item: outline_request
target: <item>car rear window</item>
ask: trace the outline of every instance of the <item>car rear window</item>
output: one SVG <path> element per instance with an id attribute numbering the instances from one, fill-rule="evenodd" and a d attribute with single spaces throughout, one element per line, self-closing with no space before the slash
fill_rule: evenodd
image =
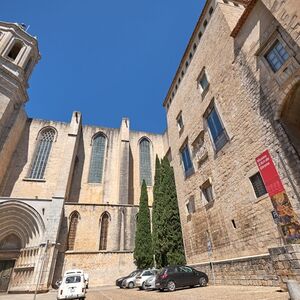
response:
<path id="1" fill-rule="evenodd" d="M 74 283 L 78 283 L 81 282 L 81 276 L 68 276 L 70 277 L 66 277 L 65 283 L 68 284 Z"/>

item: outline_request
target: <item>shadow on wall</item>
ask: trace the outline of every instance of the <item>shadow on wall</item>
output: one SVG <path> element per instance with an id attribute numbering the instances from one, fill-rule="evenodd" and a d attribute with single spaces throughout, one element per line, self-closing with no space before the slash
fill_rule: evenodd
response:
<path id="1" fill-rule="evenodd" d="M 134 204 L 134 164 L 132 151 L 130 145 L 129 147 L 129 176 L 128 185 L 129 183 L 128 192 L 128 204 Z"/>
<path id="2" fill-rule="evenodd" d="M 268 130 L 275 135 L 280 146 L 279 148 L 284 157 L 289 171 L 292 175 L 295 181 L 295 186 L 300 186 L 300 172 L 299 168 L 300 160 L 300 123 L 299 119 L 300 111 L 300 76 L 295 74 L 300 70 L 290 69 L 288 60 L 284 63 L 288 65 L 274 73 L 263 55 L 266 55 L 264 49 L 260 49 L 257 53 L 252 53 L 248 56 L 241 50 L 245 42 L 255 30 L 255 26 L 259 24 L 260 30 L 259 42 L 261 46 L 266 44 L 271 40 L 273 33 L 275 36 L 273 45 L 279 38 L 285 42 L 289 48 L 296 55 L 289 55 L 289 61 L 296 60 L 299 65 L 300 61 L 296 56 L 300 49 L 288 32 L 273 18 L 272 24 L 269 17 L 264 18 L 254 15 L 253 10 L 250 14 L 250 19 L 243 28 L 243 34 L 238 34 L 234 41 L 234 47 L 235 61 L 242 79 L 241 81 L 246 88 L 250 86 L 255 88 L 247 89 L 250 94 L 252 106 L 269 125 Z M 285 75 L 288 79 L 284 81 L 278 76 L 287 71 Z M 282 87 L 287 86 L 287 82 L 292 83 L 288 91 Z M 286 94 L 285 98 L 281 98 L 281 93 L 283 89 Z M 271 14 L 264 5 L 265 14 Z M 253 59 L 255 59 L 255 68 L 251 68 L 253 65 Z M 269 32 L 264 31 L 266 27 Z"/>
<path id="3" fill-rule="evenodd" d="M 65 251 L 67 251 L 67 247 L 68 229 L 68 220 L 66 216 L 65 217 L 65 212 L 63 211 L 62 219 L 60 229 L 58 240 L 59 245 L 60 244 L 58 253 L 52 282 L 52 286 L 55 287 L 55 281 L 60 280 L 63 275 L 65 263 L 64 264 L 65 256 Z"/>
<path id="4" fill-rule="evenodd" d="M 70 190 L 69 195 L 67 201 L 70 202 L 74 202 L 78 203 L 79 201 L 81 186 L 82 177 L 85 158 L 85 150 L 84 146 L 82 129 L 81 128 L 80 137 L 77 153 L 74 164 L 73 173 Z"/>
<path id="5" fill-rule="evenodd" d="M 21 179 L 20 175 L 28 161 L 29 131 L 32 120 L 28 119 L 15 152 L 14 153 L 3 181 L 0 187 L 0 195 L 3 197 L 10 197 L 16 182 Z"/>

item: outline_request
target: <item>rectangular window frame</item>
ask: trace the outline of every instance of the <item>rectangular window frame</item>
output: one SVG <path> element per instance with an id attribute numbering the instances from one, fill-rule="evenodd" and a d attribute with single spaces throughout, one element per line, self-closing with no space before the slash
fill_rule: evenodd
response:
<path id="1" fill-rule="evenodd" d="M 264 197 L 268 196 L 268 194 L 263 180 L 261 175 L 259 171 L 258 171 L 254 173 L 250 176 L 249 177 L 249 181 L 253 192 L 253 196 L 254 194 L 256 200 L 259 199 L 266 198 Z M 254 185 L 254 182 L 250 179 L 256 176 L 257 175 L 259 175 L 259 177 L 263 186 L 263 188 L 265 192 L 262 194 L 258 194 L 258 191 Z"/>
<path id="2" fill-rule="evenodd" d="M 182 167 L 184 174 L 185 179 L 186 179 L 190 176 L 193 175 L 195 171 L 191 154 L 187 140 L 186 140 L 180 148 L 179 153 L 180 157 L 180 161 L 182 165 Z M 186 149 L 187 149 L 188 157 L 189 155 L 190 167 L 187 169 L 186 170 L 183 153 L 185 150 Z"/>
<path id="3" fill-rule="evenodd" d="M 270 67 L 274 73 L 276 73 L 284 66 L 286 61 L 290 58 L 290 55 L 285 46 L 281 41 L 277 38 L 272 44 L 268 49 L 264 55 L 264 57 Z M 273 53 L 276 58 L 280 63 L 281 64 L 279 68 L 277 69 L 275 65 L 273 65 L 273 64 L 269 57 L 268 57 L 271 52 Z M 279 43 L 280 44 L 288 56 L 285 60 L 283 57 L 280 53 L 276 47 Z"/>
<path id="4" fill-rule="evenodd" d="M 191 196 L 186 202 L 185 204 L 187 215 L 192 215 L 196 212 L 195 197 L 193 196 Z"/>
<path id="5" fill-rule="evenodd" d="M 215 152 L 216 153 L 217 153 L 224 148 L 224 146 L 230 141 L 229 136 L 224 124 L 224 123 L 220 115 L 219 110 L 216 104 L 215 103 L 214 99 L 213 99 L 205 112 L 203 116 L 205 123 L 205 125 L 208 131 L 213 148 Z M 211 129 L 208 123 L 208 116 L 213 112 L 211 111 L 215 110 L 217 116 L 220 124 L 222 128 L 222 134 L 218 135 L 218 138 L 222 135 L 225 140 L 224 142 L 219 145 L 220 144 L 216 144 L 212 134 Z"/>
<path id="6" fill-rule="evenodd" d="M 200 73 L 197 78 L 197 87 L 199 90 L 201 94 L 203 100 L 208 91 L 210 86 L 210 82 L 209 77 L 208 75 L 205 67 L 203 67 Z M 207 83 L 204 87 L 201 83 L 201 82 L 205 76 L 205 78 Z"/>
<path id="7" fill-rule="evenodd" d="M 212 183 L 210 179 L 207 179 L 200 187 L 201 195 L 201 199 L 204 206 L 211 204 L 215 201 L 215 196 L 213 187 Z M 210 193 L 205 192 L 210 188 Z M 207 196 L 210 195 L 211 195 L 211 198 Z"/>
<path id="8" fill-rule="evenodd" d="M 182 111 L 180 111 L 176 118 L 176 122 L 179 133 L 180 135 L 183 131 L 184 129 L 184 122 L 183 120 Z"/>

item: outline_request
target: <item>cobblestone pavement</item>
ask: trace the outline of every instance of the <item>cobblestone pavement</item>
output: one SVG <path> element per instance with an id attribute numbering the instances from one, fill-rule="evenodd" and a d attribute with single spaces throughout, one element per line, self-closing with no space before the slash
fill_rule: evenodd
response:
<path id="1" fill-rule="evenodd" d="M 193 300 L 238 300 L 289 300 L 288 292 L 279 292 L 278 288 L 268 287 L 233 286 L 210 286 L 203 288 L 192 288 L 177 290 L 174 292 L 142 291 L 135 289 L 121 289 L 114 287 L 105 287 L 94 289 L 89 289 L 85 300 L 137 300 L 141 299 L 150 300 L 158 299 L 175 300 L 180 300 L 184 299 Z M 32 300 L 34 295 L 30 294 L 26 294 L 16 295 L 12 294 L 8 295 L 4 294 L 0 295 L 0 300 Z M 39 294 L 36 299 L 39 300 L 56 300 L 56 291 L 53 291 L 46 294 Z"/>

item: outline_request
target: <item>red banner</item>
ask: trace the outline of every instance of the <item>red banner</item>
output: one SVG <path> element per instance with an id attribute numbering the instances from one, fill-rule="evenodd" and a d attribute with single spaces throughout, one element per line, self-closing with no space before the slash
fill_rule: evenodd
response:
<path id="1" fill-rule="evenodd" d="M 265 150 L 261 155 L 256 158 L 256 162 L 258 166 L 261 175 L 267 191 L 270 197 L 284 191 L 284 188 L 278 173 L 272 159 L 268 150 Z"/>

